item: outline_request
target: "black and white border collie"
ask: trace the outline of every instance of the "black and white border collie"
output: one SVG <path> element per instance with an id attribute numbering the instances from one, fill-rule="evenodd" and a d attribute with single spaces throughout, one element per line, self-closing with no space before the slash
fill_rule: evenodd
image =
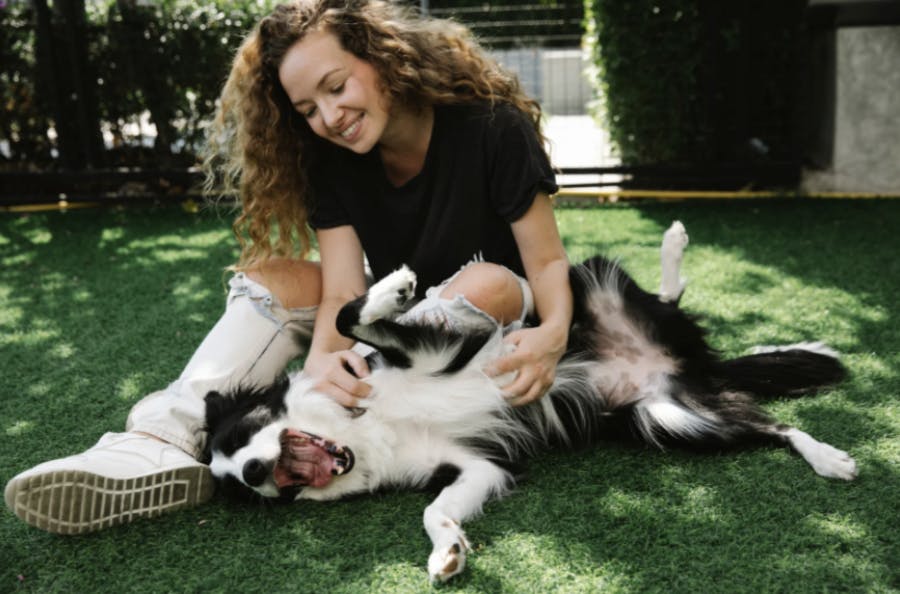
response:
<path id="1" fill-rule="evenodd" d="M 755 354 L 723 361 L 705 341 L 703 329 L 676 305 L 685 286 L 678 272 L 687 235 L 678 221 L 664 235 L 662 250 L 662 284 L 658 296 L 644 291 L 615 263 L 598 256 L 570 269 L 574 311 L 567 352 L 558 365 L 554 385 L 543 399 L 518 409 L 508 406 L 500 387 L 512 378 L 489 378 L 482 369 L 506 351 L 499 329 L 458 333 L 424 323 L 398 321 L 414 294 L 415 276 L 406 267 L 394 272 L 341 310 L 336 322 L 341 333 L 378 349 L 370 362 L 372 393 L 357 409 L 346 409 L 318 391 L 301 374 L 269 386 L 247 387 L 206 396 L 212 474 L 224 482 L 267 498 L 329 500 L 390 486 L 420 488 L 443 476 L 446 485 L 424 512 L 424 526 L 434 545 L 427 566 L 431 581 L 444 581 L 462 571 L 469 544 L 460 524 L 480 511 L 485 500 L 502 495 L 513 486 L 513 464 L 548 447 L 577 448 L 608 438 L 632 438 L 657 447 L 676 446 L 704 450 L 750 445 L 788 446 L 801 455 L 820 476 L 849 480 L 856 476 L 855 461 L 847 454 L 797 429 L 776 423 L 754 403 L 754 397 L 803 394 L 840 381 L 845 373 L 834 352 L 817 343 L 759 349 Z"/>

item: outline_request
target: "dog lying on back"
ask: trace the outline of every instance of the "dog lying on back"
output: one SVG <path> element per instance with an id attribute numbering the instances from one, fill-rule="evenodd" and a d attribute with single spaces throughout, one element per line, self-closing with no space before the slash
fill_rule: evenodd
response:
<path id="1" fill-rule="evenodd" d="M 480 511 L 485 500 L 502 495 L 514 485 L 510 465 L 550 447 L 575 448 L 613 437 L 639 440 L 651 445 L 706 450 L 751 445 L 787 446 L 799 453 L 820 476 L 849 480 L 856 476 L 855 461 L 847 454 L 797 429 L 776 423 L 753 402 L 755 397 L 804 394 L 839 381 L 846 375 L 835 353 L 818 343 L 760 349 L 753 355 L 722 361 L 704 340 L 704 330 L 676 305 L 684 288 L 679 269 L 687 235 L 678 221 L 665 233 L 662 250 L 662 283 L 659 296 L 641 290 L 617 264 L 598 256 L 570 269 L 574 313 L 567 351 L 558 366 L 554 385 L 543 399 L 518 409 L 508 406 L 500 388 L 510 377 L 489 378 L 482 369 L 506 351 L 499 328 L 459 333 L 424 323 L 398 322 L 414 294 L 415 274 L 401 267 L 341 310 L 336 323 L 341 333 L 378 349 L 370 359 L 372 394 L 355 409 L 346 409 L 315 389 L 301 374 L 269 386 L 254 386 L 207 395 L 207 422 L 212 473 L 225 484 L 269 498 L 328 500 L 389 486 L 423 487 L 440 477 L 446 484 L 424 513 L 424 526 L 434 545 L 427 566 L 431 581 L 443 581 L 463 571 L 469 545 L 461 524 Z"/>

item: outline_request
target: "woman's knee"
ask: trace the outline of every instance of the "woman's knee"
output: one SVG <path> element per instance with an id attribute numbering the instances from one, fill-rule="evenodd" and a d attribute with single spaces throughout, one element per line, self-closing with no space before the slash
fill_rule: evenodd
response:
<path id="1" fill-rule="evenodd" d="M 462 270 L 441 292 L 441 298 L 451 299 L 460 293 L 477 308 L 490 315 L 503 325 L 519 320 L 523 309 L 523 296 L 518 277 L 508 269 L 496 264 L 480 262 L 471 264 Z"/>
<path id="2" fill-rule="evenodd" d="M 318 306 L 321 301 L 322 284 L 320 267 L 317 263 L 285 258 L 272 258 L 255 265 L 245 271 L 248 278 L 266 287 L 279 301 L 286 309 Z"/>

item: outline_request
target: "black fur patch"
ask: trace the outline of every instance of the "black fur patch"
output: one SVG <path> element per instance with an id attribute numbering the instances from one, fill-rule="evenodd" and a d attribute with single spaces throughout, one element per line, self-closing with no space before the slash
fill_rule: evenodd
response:
<path id="1" fill-rule="evenodd" d="M 431 477 L 423 489 L 430 493 L 437 493 L 447 486 L 455 482 L 459 476 L 461 472 L 460 468 L 453 464 L 447 463 L 443 463 L 433 470 Z"/>
<path id="2" fill-rule="evenodd" d="M 725 449 L 749 445 L 786 445 L 783 429 L 756 404 L 753 397 L 803 393 L 839 381 L 846 373 L 837 359 L 801 349 L 757 355 L 726 361 L 709 345 L 697 318 L 641 288 L 615 262 L 597 256 L 571 268 L 570 279 L 575 304 L 565 358 L 574 358 L 573 365 L 558 367 L 557 374 L 569 374 L 539 402 L 498 414 L 510 414 L 523 431 L 459 437 L 458 443 L 513 475 L 519 473 L 522 460 L 545 447 L 560 447 L 574 451 L 607 439 L 698 450 Z M 365 295 L 342 308 L 336 320 L 340 333 L 376 348 L 379 354 L 369 360 L 370 367 L 410 368 L 420 353 L 445 353 L 438 375 L 451 375 L 467 367 L 490 339 L 493 333 L 459 333 L 423 323 L 402 323 L 386 318 L 362 326 L 358 317 L 365 300 Z M 269 388 L 243 389 L 224 395 L 212 391 L 207 397 L 207 425 L 210 432 L 209 447 L 228 456 L 247 443 L 253 434 L 285 411 L 284 397 L 289 385 L 285 378 Z M 614 366 L 602 366 L 616 351 L 608 347 L 602 315 L 622 316 L 641 335 L 639 344 L 652 343 L 650 353 L 635 348 L 630 358 L 665 356 L 665 364 L 651 370 L 655 377 L 625 393 L 611 391 L 618 378 L 600 377 L 595 373 L 620 373 L 622 382 L 627 382 L 628 371 L 616 371 Z M 419 487 L 437 491 L 457 480 L 461 469 L 451 464 L 438 464 L 429 480 L 394 487 Z M 665 402 L 667 407 L 649 406 L 643 399 Z M 604 291 L 603 299 L 593 300 L 596 291 Z M 607 299 L 610 290 L 619 293 L 615 299 Z M 672 417 L 674 406 L 682 410 Z"/>
<path id="3" fill-rule="evenodd" d="M 228 456 L 247 444 L 252 436 L 286 411 L 284 397 L 290 385 L 287 376 L 282 376 L 271 386 L 259 388 L 242 387 L 224 394 L 216 391 L 209 392 L 205 398 L 206 407 L 207 453 L 216 450 Z"/>
<path id="4" fill-rule="evenodd" d="M 793 349 L 784 351 L 755 354 L 721 362 L 721 375 L 724 389 L 739 390 L 746 391 L 758 396 L 767 397 L 783 395 L 799 395 L 840 382 L 846 377 L 846 371 L 840 361 L 830 356 L 802 349 Z"/>

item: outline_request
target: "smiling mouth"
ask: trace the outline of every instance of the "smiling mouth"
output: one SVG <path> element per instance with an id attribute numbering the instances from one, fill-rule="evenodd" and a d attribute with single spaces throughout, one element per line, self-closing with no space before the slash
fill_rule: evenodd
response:
<path id="1" fill-rule="evenodd" d="M 273 479 L 279 489 L 304 486 L 323 487 L 329 484 L 333 478 L 350 472 L 354 464 L 354 456 L 349 447 L 342 446 L 313 434 L 286 428 L 280 435 L 281 454 L 273 470 Z"/>
<path id="2" fill-rule="evenodd" d="M 349 140 L 353 138 L 359 130 L 361 126 L 362 120 L 364 116 L 362 114 L 356 121 L 339 134 L 344 140 Z"/>

